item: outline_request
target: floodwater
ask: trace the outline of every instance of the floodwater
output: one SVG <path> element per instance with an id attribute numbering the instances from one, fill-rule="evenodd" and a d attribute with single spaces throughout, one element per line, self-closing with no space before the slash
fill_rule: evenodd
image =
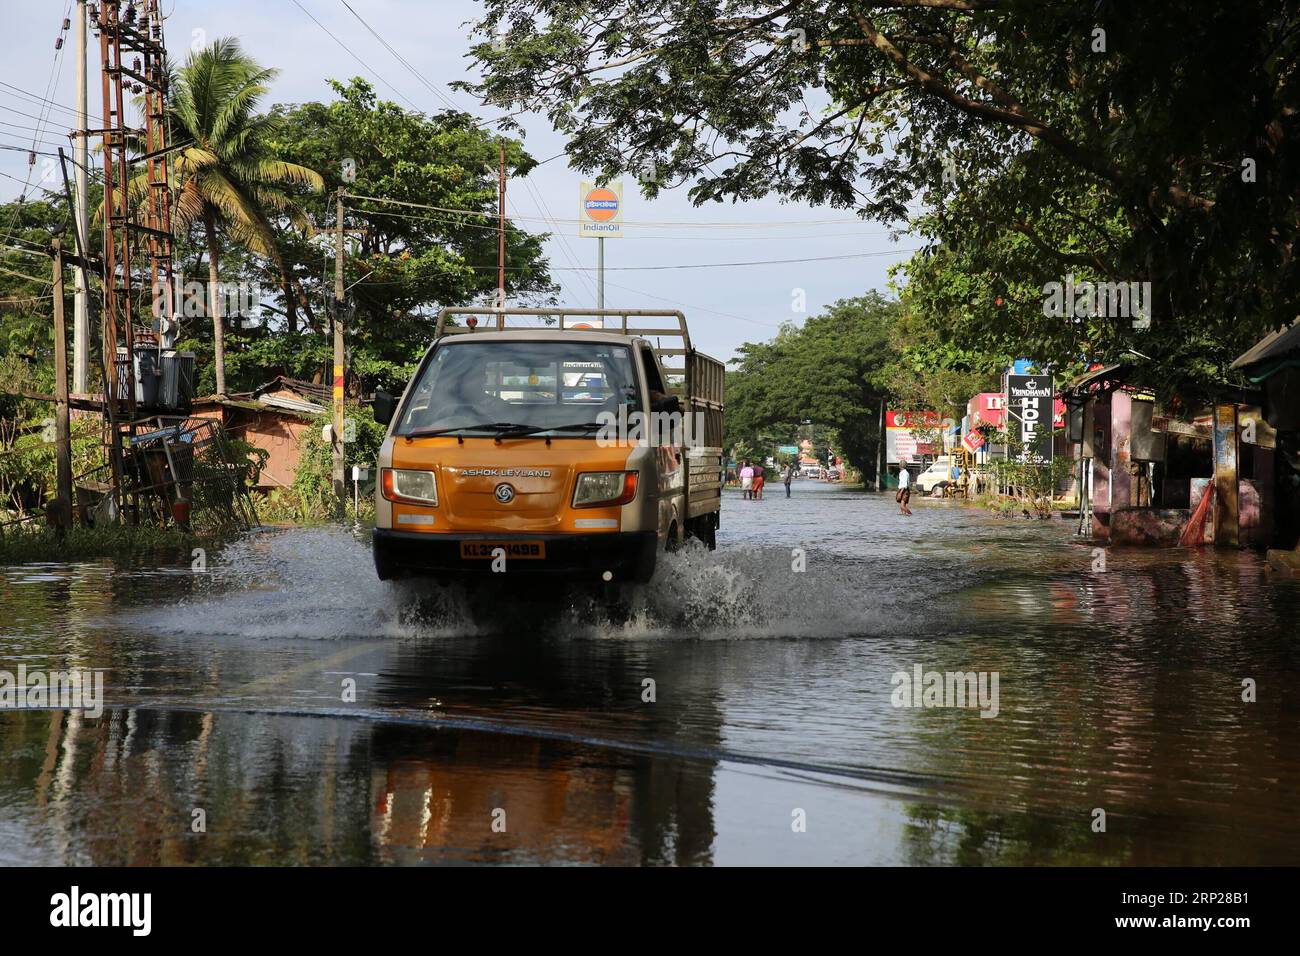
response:
<path id="1" fill-rule="evenodd" d="M 625 617 L 560 592 L 547 604 L 522 602 L 507 589 L 475 598 L 429 586 L 381 584 L 374 576 L 364 533 L 291 529 L 254 534 L 206 557 L 206 571 L 187 553 L 129 565 L 107 561 L 0 568 L 0 670 L 102 669 L 105 682 L 103 715 L 56 709 L 0 709 L 0 864 L 418 864 L 454 862 L 656 864 L 1294 864 L 1300 861 L 1300 586 L 1277 580 L 1252 552 L 1092 550 L 1065 521 L 1002 519 L 945 503 L 913 502 L 914 517 L 901 517 L 891 498 L 800 480 L 787 501 L 778 485 L 762 503 L 727 497 L 718 552 L 691 550 L 664 566 Z M 960 701 L 898 691 L 916 671 L 984 673 L 985 703 Z"/>

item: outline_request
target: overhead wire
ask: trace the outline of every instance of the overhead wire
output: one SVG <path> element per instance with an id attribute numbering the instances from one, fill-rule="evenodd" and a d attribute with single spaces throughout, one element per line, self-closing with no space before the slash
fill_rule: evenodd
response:
<path id="1" fill-rule="evenodd" d="M 323 31 L 359 63 L 371 74 L 400 97 L 416 111 L 420 111 L 419 107 L 408 97 L 375 70 L 322 23 L 298 0 L 291 0 L 297 7 Z"/>
<path id="2" fill-rule="evenodd" d="M 459 112 L 464 112 L 403 57 L 345 0 L 339 0 L 343 5 L 388 52 L 427 89 L 442 101 L 449 109 Z"/>
<path id="3" fill-rule="evenodd" d="M 634 224 L 643 227 L 686 228 L 703 227 L 732 228 L 768 228 L 838 224 L 863 224 L 860 218 L 842 218 L 837 219 L 783 220 L 744 222 L 730 222 L 683 220 L 669 221 L 642 221 Z M 439 212 L 490 217 L 496 214 L 481 211 L 440 206 L 403 200 L 354 194 L 349 194 L 349 198 L 431 210 Z M 558 223 L 573 224 L 581 222 L 580 218 L 536 217 L 521 216 L 520 219 Z"/>
<path id="4" fill-rule="evenodd" d="M 0 235 L 0 244 L 6 243 L 13 234 L 20 218 L 21 207 L 29 187 L 34 164 L 29 162 L 24 184 L 3 235 Z M 58 42 L 47 82 L 43 99 L 50 102 L 50 96 L 61 68 L 64 50 L 68 44 Z M 29 155 L 34 155 L 36 151 L 35 146 L 40 140 L 40 127 L 46 124 L 49 111 L 48 107 L 41 110 L 41 116 L 35 117 L 38 122 L 38 127 L 31 140 Z M 69 22 L 72 6 L 72 0 L 68 0 L 60 24 Z M 59 32 L 61 37 L 64 31 L 62 25 Z"/>

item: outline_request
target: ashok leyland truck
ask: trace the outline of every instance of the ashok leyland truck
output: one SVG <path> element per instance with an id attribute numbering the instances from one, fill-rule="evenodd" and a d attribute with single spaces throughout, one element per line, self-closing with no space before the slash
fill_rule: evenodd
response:
<path id="1" fill-rule="evenodd" d="M 374 563 L 381 580 L 423 576 L 445 582 L 480 579 L 495 572 L 597 584 L 648 582 L 660 557 L 694 537 L 712 550 L 720 523 L 724 373 L 722 362 L 695 351 L 681 311 L 449 308 L 439 314 L 434 339 L 400 398 L 379 391 L 374 404 L 376 420 L 389 426 L 377 463 Z"/>

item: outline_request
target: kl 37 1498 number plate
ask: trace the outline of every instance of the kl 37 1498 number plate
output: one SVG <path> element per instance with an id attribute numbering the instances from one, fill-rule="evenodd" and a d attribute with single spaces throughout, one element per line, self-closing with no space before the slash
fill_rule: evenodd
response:
<path id="1" fill-rule="evenodd" d="M 461 541 L 460 552 L 462 559 L 492 559 L 496 549 L 502 549 L 508 559 L 545 559 L 545 542 L 491 541 Z"/>

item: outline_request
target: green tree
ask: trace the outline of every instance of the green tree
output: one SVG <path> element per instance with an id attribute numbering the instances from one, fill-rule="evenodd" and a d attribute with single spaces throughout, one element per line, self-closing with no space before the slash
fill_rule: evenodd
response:
<path id="1" fill-rule="evenodd" d="M 277 154 L 322 172 L 326 188 L 322 195 L 307 197 L 303 204 L 316 222 L 334 225 L 334 190 L 346 189 L 345 283 L 354 312 L 348 326 L 349 395 L 374 387 L 401 388 L 432 336 L 432 319 L 440 308 L 488 301 L 496 290 L 498 150 L 503 141 L 466 114 L 448 111 L 430 117 L 378 98 L 368 82 L 356 77 L 347 83 L 331 82 L 334 100 L 277 106 L 272 113 L 279 129 L 273 141 Z M 329 362 L 326 309 L 333 296 L 332 250 L 305 236 L 284 234 L 282 245 L 294 292 L 313 337 L 283 336 L 268 328 L 257 331 L 242 359 L 256 368 L 277 368 L 308 378 Z M 528 232 L 507 221 L 507 293 L 509 301 L 532 300 L 539 304 L 553 297 L 555 291 L 542 250 L 546 235 Z M 517 140 L 505 140 L 507 177 L 514 180 L 527 175 L 536 163 Z M 342 160 L 351 159 L 356 181 L 342 181 Z"/>
<path id="2" fill-rule="evenodd" d="M 1036 3 L 1025 0 L 714 0 L 673 0 L 626 9 L 588 0 L 488 0 L 479 30 L 505 39 L 473 48 L 485 77 L 475 88 L 497 106 L 542 110 L 569 139 L 570 161 L 586 171 L 641 173 L 649 195 L 668 183 L 689 182 L 696 202 L 777 194 L 795 200 L 848 208 L 887 222 L 908 221 L 918 200 L 926 213 L 917 225 L 944 269 L 936 293 L 980 316 L 969 324 L 987 343 L 1026 342 L 1055 364 L 1139 350 L 1170 378 L 1202 378 L 1223 370 L 1223 358 L 1294 317 L 1300 272 L 1295 251 L 1300 193 L 1300 15 L 1295 4 L 1267 0 L 1159 2 Z M 1121 323 L 1081 331 L 1042 314 L 1042 283 L 1071 273 L 1152 284 L 1151 328 Z"/>
<path id="3" fill-rule="evenodd" d="M 257 114 L 258 105 L 278 71 L 262 67 L 241 51 L 238 41 L 227 37 L 191 54 L 173 86 L 169 112 L 175 138 L 190 142 L 173 159 L 180 187 L 174 205 L 174 222 L 179 231 L 201 223 L 206 244 L 216 393 L 226 393 L 224 327 L 219 289 L 223 234 L 247 250 L 273 260 L 284 289 L 290 330 L 294 329 L 294 299 L 272 219 L 282 217 L 306 232 L 311 223 L 294 196 L 294 186 L 319 191 L 324 183 L 320 175 L 308 167 L 278 158 L 269 146 L 278 126 L 275 117 Z M 137 179 L 132 185 L 137 194 L 148 189 L 143 179 Z"/>
<path id="4" fill-rule="evenodd" d="M 886 375 L 897 355 L 892 333 L 900 312 L 899 304 L 874 291 L 861 297 L 836 301 L 821 315 L 810 317 L 801 328 L 786 323 L 771 342 L 743 344 L 728 376 L 727 443 L 744 442 L 746 447 L 762 446 L 760 438 L 774 432 L 786 436 L 795 434 L 804 420 L 835 431 L 831 444 L 869 479 L 876 475 L 880 436 L 879 417 L 887 396 Z"/>

